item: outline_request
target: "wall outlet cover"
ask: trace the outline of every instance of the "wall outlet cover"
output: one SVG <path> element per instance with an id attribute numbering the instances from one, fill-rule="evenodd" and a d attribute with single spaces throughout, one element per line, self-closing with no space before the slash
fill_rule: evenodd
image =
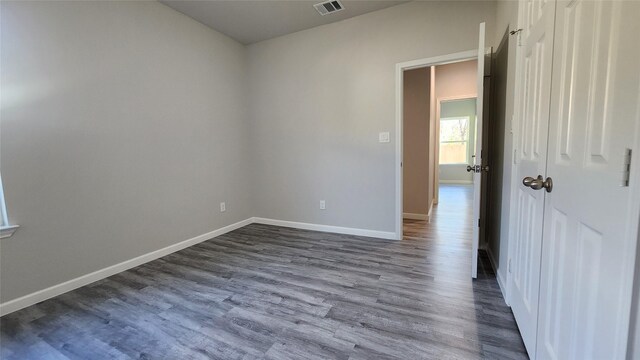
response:
<path id="1" fill-rule="evenodd" d="M 379 142 L 382 143 L 386 143 L 390 142 L 390 133 L 388 132 L 380 132 L 379 135 Z"/>

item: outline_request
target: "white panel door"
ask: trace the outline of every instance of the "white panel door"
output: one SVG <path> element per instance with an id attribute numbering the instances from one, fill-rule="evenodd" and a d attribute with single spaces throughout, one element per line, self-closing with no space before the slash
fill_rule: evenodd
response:
<path id="1" fill-rule="evenodd" d="M 482 151 L 482 136 L 484 80 L 485 70 L 485 24 L 483 21 L 479 28 L 479 40 L 477 62 L 477 88 L 475 134 L 475 163 L 473 167 L 473 184 L 474 189 L 473 210 L 473 214 L 472 253 L 472 265 L 471 272 L 472 278 L 476 278 L 477 274 L 479 239 L 479 225 L 481 198 L 481 173 L 482 161 L 481 157 Z M 467 171 L 471 171 L 469 167 Z"/>
<path id="2" fill-rule="evenodd" d="M 516 177 L 517 185 L 515 197 L 515 230 L 513 235 L 510 265 L 510 304 L 529 355 L 535 359 L 538 306 L 544 203 L 544 192 L 531 189 L 522 183 L 522 179 L 545 174 L 547 150 L 547 141 L 552 68 L 555 1 L 530 0 L 519 3 L 523 28 L 519 40 L 518 79 L 516 80 L 519 85 L 516 102 L 517 110 L 516 117 L 518 125 L 515 130 L 516 142 Z"/>
<path id="3" fill-rule="evenodd" d="M 640 89 L 640 50 L 638 39 L 640 32 L 640 2 L 574 0 L 557 2 L 555 43 L 547 167 L 547 175 L 553 179 L 553 191 L 548 193 L 542 189 L 536 195 L 546 194 L 537 349 L 537 359 L 624 359 L 626 353 L 636 240 L 637 217 L 630 218 L 638 205 L 631 200 L 630 188 L 623 183 L 623 171 L 626 150 L 633 148 L 639 119 L 638 104 Z M 634 148 L 632 156 L 640 156 Z"/>

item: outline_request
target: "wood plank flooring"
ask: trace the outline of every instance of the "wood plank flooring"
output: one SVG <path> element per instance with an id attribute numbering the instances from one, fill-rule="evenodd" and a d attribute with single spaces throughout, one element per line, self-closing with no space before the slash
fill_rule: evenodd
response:
<path id="1" fill-rule="evenodd" d="M 486 257 L 482 258 L 478 280 L 470 280 L 470 244 L 469 187 L 446 186 L 441 188 L 440 204 L 434 212 L 431 223 L 416 221 L 407 222 L 405 240 L 397 241 L 307 231 L 254 224 L 0 318 L 0 358 L 5 359 L 355 359 L 526 359 L 523 345 L 510 309 L 505 305 Z"/>

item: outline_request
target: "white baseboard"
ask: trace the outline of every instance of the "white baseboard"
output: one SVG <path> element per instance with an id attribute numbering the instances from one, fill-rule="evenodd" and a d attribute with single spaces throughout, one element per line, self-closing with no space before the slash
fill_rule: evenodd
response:
<path id="1" fill-rule="evenodd" d="M 473 181 L 469 180 L 439 180 L 439 183 L 442 184 L 459 184 L 464 185 L 473 184 Z"/>
<path id="2" fill-rule="evenodd" d="M 370 237 L 388 239 L 396 239 L 396 234 L 393 232 L 389 232 L 373 230 L 324 225 L 307 223 L 287 221 L 263 218 L 258 217 L 254 217 L 252 222 L 262 224 L 280 226 L 301 229 L 326 232 Z"/>
<path id="3" fill-rule="evenodd" d="M 417 220 L 428 220 L 430 215 L 426 214 L 408 213 L 403 213 L 403 217 L 404 219 Z"/>
<path id="4" fill-rule="evenodd" d="M 252 223 L 252 217 L 224 227 L 166 247 L 102 269 L 30 294 L 0 304 L 0 316 L 5 315 L 59 295 L 108 277 L 162 257 L 210 239 L 248 225 Z"/>
<path id="5" fill-rule="evenodd" d="M 420 220 L 430 222 L 431 217 L 432 213 L 433 207 L 436 203 L 433 200 L 429 207 L 427 214 L 411 213 L 403 213 L 403 219 L 416 220 Z"/>
<path id="6" fill-rule="evenodd" d="M 496 278 L 500 289 L 504 300 L 507 305 L 509 305 L 506 294 L 506 284 L 505 284 L 503 279 L 498 270 L 494 256 L 490 249 L 491 248 L 487 246 L 486 250 L 492 267 L 496 275 Z"/>
<path id="7" fill-rule="evenodd" d="M 496 271 L 496 278 L 500 289 L 504 300 L 506 305 L 510 306 L 506 293 L 506 284 L 503 279 L 503 278 L 500 273 Z"/>

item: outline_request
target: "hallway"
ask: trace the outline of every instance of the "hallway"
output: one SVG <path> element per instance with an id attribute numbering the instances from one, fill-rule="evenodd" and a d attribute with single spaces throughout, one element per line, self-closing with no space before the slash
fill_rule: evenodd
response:
<path id="1" fill-rule="evenodd" d="M 404 243 L 412 243 L 424 249 L 429 267 L 437 285 L 437 295 L 461 295 L 452 299 L 451 306 L 467 306 L 471 304 L 475 307 L 478 322 L 475 329 L 467 334 L 483 344 L 484 354 L 490 358 L 527 358 L 527 356 L 514 319 L 509 307 L 505 303 L 486 252 L 481 250 L 478 262 L 478 277 L 474 281 L 470 280 L 473 186 L 469 185 L 440 184 L 439 204 L 433 208 L 430 222 L 404 219 Z M 494 333 L 508 334 L 510 340 L 495 342 Z M 491 338 L 489 345 L 484 343 Z M 494 355 L 492 351 L 499 352 Z"/>
<path id="2" fill-rule="evenodd" d="M 428 254 L 433 255 L 429 260 L 433 262 L 434 270 L 443 276 L 458 280 L 468 281 L 470 274 L 471 241 L 472 231 L 471 227 L 473 191 L 472 187 L 468 185 L 441 185 L 439 204 L 433 208 L 430 222 L 418 220 L 404 220 L 404 241 L 410 240 L 424 245 Z M 486 266 L 490 268 L 487 260 Z M 479 270 L 483 268 L 481 263 Z"/>

